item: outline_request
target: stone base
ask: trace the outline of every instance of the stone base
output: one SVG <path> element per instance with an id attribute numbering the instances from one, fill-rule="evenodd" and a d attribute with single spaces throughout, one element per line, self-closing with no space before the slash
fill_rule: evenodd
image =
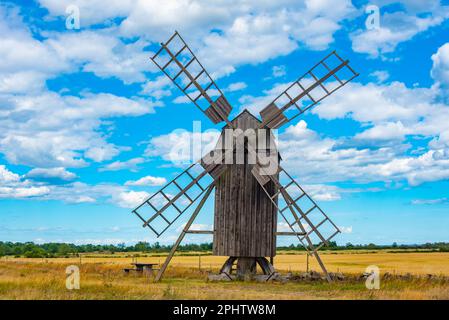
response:
<path id="1" fill-rule="evenodd" d="M 208 280 L 211 281 L 231 281 L 235 280 L 235 276 L 231 276 L 224 273 L 220 273 L 222 274 L 209 274 L 208 276 Z"/>
<path id="2" fill-rule="evenodd" d="M 279 274 L 279 273 L 276 272 L 271 275 L 260 275 L 256 274 L 256 275 L 244 277 L 240 277 L 236 275 L 229 275 L 224 273 L 218 274 L 209 274 L 208 276 L 208 280 L 213 282 L 224 281 L 248 281 L 265 282 L 276 281 L 285 282 L 289 280 L 288 277 Z"/>
<path id="3" fill-rule="evenodd" d="M 305 272 L 296 274 L 289 273 L 285 275 L 282 275 L 277 272 L 273 272 L 272 274 L 259 274 L 247 275 L 244 277 L 237 275 L 224 273 L 216 274 L 211 274 L 207 277 L 209 281 L 231 281 L 236 280 L 264 282 L 272 281 L 285 282 L 291 281 L 294 282 L 305 282 L 326 281 L 326 277 L 322 274 L 318 272 L 313 271 L 309 272 Z M 337 281 L 342 281 L 346 278 L 343 274 L 339 273 L 328 273 L 332 280 Z"/>

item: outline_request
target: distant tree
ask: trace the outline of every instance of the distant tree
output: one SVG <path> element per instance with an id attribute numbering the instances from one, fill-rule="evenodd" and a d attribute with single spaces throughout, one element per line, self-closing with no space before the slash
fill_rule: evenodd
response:
<path id="1" fill-rule="evenodd" d="M 43 258 L 47 256 L 47 255 L 44 249 L 37 247 L 35 247 L 29 250 L 24 253 L 24 256 L 28 258 Z"/>
<path id="2" fill-rule="evenodd" d="M 74 253 L 74 250 L 67 244 L 63 243 L 58 245 L 57 254 L 61 256 L 66 256 L 72 253 Z"/>
<path id="3" fill-rule="evenodd" d="M 329 241 L 328 246 L 326 247 L 330 248 L 334 248 L 338 247 L 337 242 L 335 241 Z"/>
<path id="4" fill-rule="evenodd" d="M 146 252 L 150 250 L 151 248 L 150 244 L 147 242 L 137 242 L 139 243 L 135 244 L 134 249 L 136 251 L 142 252 Z"/>

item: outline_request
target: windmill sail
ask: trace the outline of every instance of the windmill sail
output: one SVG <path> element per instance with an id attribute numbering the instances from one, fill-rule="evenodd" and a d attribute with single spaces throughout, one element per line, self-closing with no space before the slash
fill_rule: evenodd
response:
<path id="1" fill-rule="evenodd" d="M 147 227 L 155 233 L 158 237 L 166 231 L 182 214 L 186 212 L 207 189 L 213 184 L 215 180 L 212 174 L 217 173 L 226 167 L 217 165 L 208 167 L 205 169 L 199 162 L 193 164 L 167 184 L 161 189 L 146 200 L 132 211 L 135 214 L 144 222 L 143 227 Z"/>
<path id="2" fill-rule="evenodd" d="M 314 66 L 285 90 L 265 108 L 260 113 L 262 120 L 262 127 L 266 126 L 270 128 L 275 129 L 292 120 L 314 106 L 353 79 L 359 75 L 351 67 L 348 60 L 344 61 L 334 50 Z"/>
<path id="3" fill-rule="evenodd" d="M 279 180 L 275 182 L 277 186 L 277 190 L 274 194 L 270 194 L 265 187 L 263 187 L 267 195 L 277 207 L 287 226 L 291 231 L 298 234 L 298 238 L 303 245 L 307 250 L 316 252 L 324 245 L 328 245 L 330 240 L 336 236 L 341 231 L 334 223 L 324 212 L 318 205 L 304 190 L 284 169 L 280 167 L 279 176 Z M 276 198 L 278 198 L 278 202 L 275 202 Z"/>
<path id="4" fill-rule="evenodd" d="M 165 44 L 161 42 L 161 47 L 151 59 L 170 79 L 186 96 L 198 108 L 215 124 L 225 121 L 229 122 L 228 117 L 232 109 L 231 106 L 221 91 L 181 36 L 176 31 Z"/>

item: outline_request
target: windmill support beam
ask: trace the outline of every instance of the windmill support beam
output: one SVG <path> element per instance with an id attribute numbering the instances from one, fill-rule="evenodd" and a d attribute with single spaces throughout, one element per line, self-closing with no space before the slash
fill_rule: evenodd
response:
<path id="1" fill-rule="evenodd" d="M 214 233 L 214 231 L 206 230 L 187 230 L 186 233 L 191 234 L 199 234 L 210 235 L 208 234 L 213 235 Z"/>
<path id="2" fill-rule="evenodd" d="M 189 230 L 194 221 L 204 205 L 211 193 L 214 187 L 214 184 L 208 187 L 208 189 L 190 218 L 186 224 L 183 230 L 175 243 L 172 248 L 170 252 L 155 278 L 155 282 L 159 282 L 161 279 L 170 262 L 174 255 L 174 254 L 187 233 L 192 233 L 193 230 Z"/>
<path id="3" fill-rule="evenodd" d="M 332 280 L 324 264 L 321 259 L 321 258 L 317 252 L 318 251 L 314 251 L 313 254 L 315 258 L 320 266 L 328 282 L 332 282 Z"/>
<path id="4" fill-rule="evenodd" d="M 314 248 L 314 246 L 312 242 L 309 237 L 305 237 L 307 242 L 308 242 L 308 249 L 312 249 L 314 257 L 315 257 L 323 272 L 328 282 L 331 282 L 332 280 L 325 266 L 317 252 Z M 288 202 L 293 200 L 291 198 L 283 188 L 282 187 L 281 192 L 281 193 L 288 205 L 288 207 L 291 212 L 296 219 L 296 221 L 300 221 L 296 214 L 293 208 L 291 203 Z M 304 228 L 301 223 L 297 223 L 300 227 L 302 232 L 304 233 L 306 232 Z M 293 203 L 294 207 L 301 212 L 299 208 Z"/>
<path id="5" fill-rule="evenodd" d="M 276 232 L 276 235 L 279 236 L 295 236 L 306 235 L 306 233 L 302 232 Z"/>

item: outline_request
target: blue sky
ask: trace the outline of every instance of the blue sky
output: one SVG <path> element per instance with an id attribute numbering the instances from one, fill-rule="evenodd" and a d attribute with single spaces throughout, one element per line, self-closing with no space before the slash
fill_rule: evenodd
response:
<path id="1" fill-rule="evenodd" d="M 172 151 L 190 143 L 195 120 L 200 122 L 206 147 L 215 143 L 220 125 L 215 126 L 191 104 L 185 103 L 178 90 L 149 61 L 159 41 L 165 41 L 175 29 L 181 33 L 233 105 L 233 117 L 245 108 L 256 114 L 293 81 L 330 51 L 336 49 L 361 75 L 307 114 L 283 127 L 278 136 L 284 166 L 315 199 L 344 232 L 336 238 L 338 243 L 415 243 L 448 241 L 449 217 L 449 3 L 442 1 L 288 1 L 165 1 L 92 1 L 40 0 L 36 1 L 1 1 L 0 10 L 0 241 L 17 241 L 95 243 L 130 243 L 143 240 L 153 242 L 156 238 L 130 213 L 133 207 L 182 170 L 181 161 L 188 160 Z M 213 207 L 210 200 L 196 222 L 197 227 L 211 228 Z M 80 29 L 67 28 L 66 20 L 73 5 L 79 10 Z M 367 28 L 371 12 L 365 12 L 370 4 L 380 9 L 379 25 Z M 172 243 L 186 216 L 160 239 L 161 243 Z M 187 242 L 212 241 L 206 236 L 191 236 Z M 284 238 L 279 244 L 294 242 Z"/>

